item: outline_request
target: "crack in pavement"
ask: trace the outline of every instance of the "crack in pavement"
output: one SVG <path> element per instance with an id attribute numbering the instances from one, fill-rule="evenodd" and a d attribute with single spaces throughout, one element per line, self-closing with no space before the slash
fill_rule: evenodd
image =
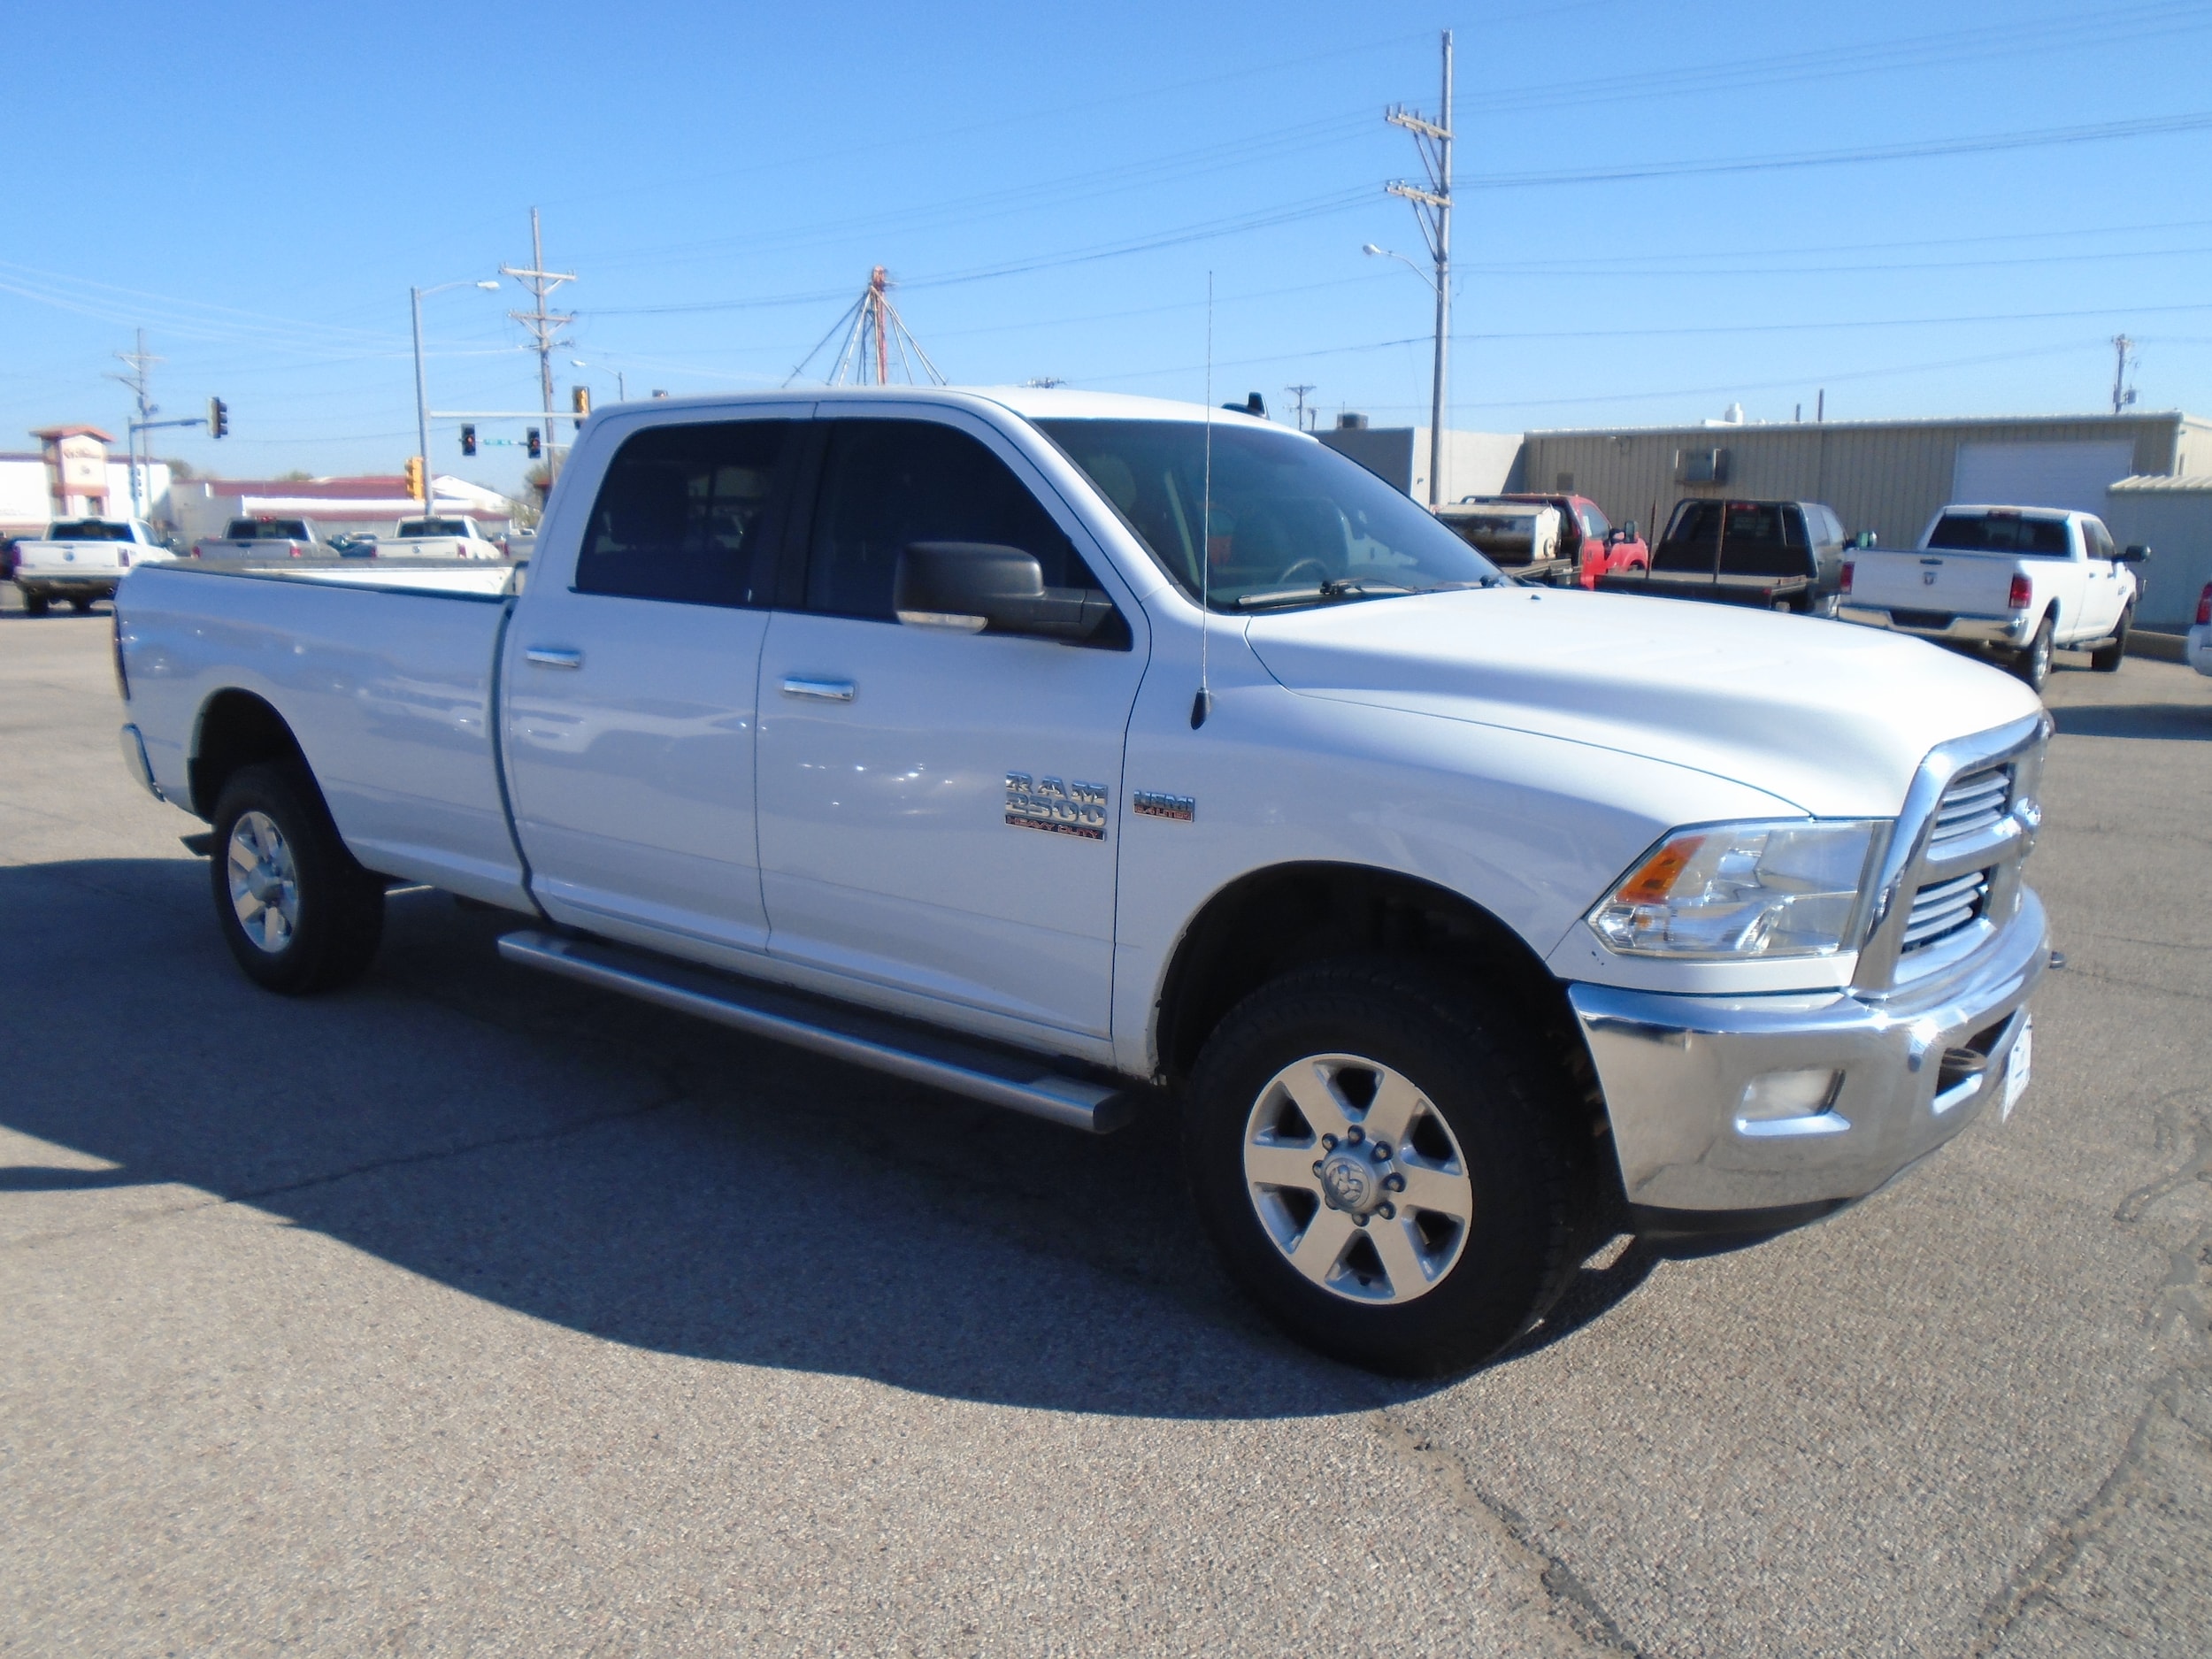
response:
<path id="1" fill-rule="evenodd" d="M 1399 1419 L 1391 1407 L 1376 1410 L 1370 1420 L 1386 1447 L 1401 1460 L 1436 1482 L 1454 1506 L 1477 1521 L 1511 1563 L 1539 1587 L 1517 1609 L 1532 1642 L 1519 1650 L 1564 1655 L 1637 1655 L 1640 1653 L 1565 1562 L 1535 1541 L 1534 1530 L 1517 1510 L 1483 1493 L 1458 1456 Z"/>
<path id="2" fill-rule="evenodd" d="M 1973 1659 L 1985 1659 L 2039 1606 L 2057 1606 L 2076 1618 L 2091 1616 L 2060 1601 L 2062 1582 L 2129 1502 L 2151 1459 L 2152 1439 L 2169 1424 L 2201 1440 L 2204 1437 L 2181 1415 L 2183 1392 L 2212 1376 L 2212 1216 L 2208 1217 L 2191 1237 L 2168 1251 L 2168 1270 L 2145 1310 L 2144 1323 L 2156 1332 L 2178 1323 L 2193 1352 L 2157 1379 L 2119 1457 L 2094 1494 L 2062 1521 L 2045 1545 L 1985 1606 L 1970 1653 Z M 2212 1106 L 2191 1103 L 2194 1090 L 2168 1096 L 2157 1105 L 2155 1148 L 2179 1155 L 2175 1168 L 2123 1199 L 2113 1217 L 2123 1227 L 2139 1227 L 2159 1201 L 2194 1185 L 2212 1186 Z"/>
<path id="3" fill-rule="evenodd" d="M 175 1217 L 232 1206 L 252 1206 L 265 1200 L 392 1170 L 434 1163 L 509 1146 L 550 1142 L 605 1125 L 635 1120 L 684 1102 L 689 1097 L 676 1093 L 629 1109 L 590 1115 L 547 1127 L 489 1137 L 455 1146 L 394 1155 L 269 1186 L 138 1210 L 116 1219 L 20 1237 L 0 1245 L 0 1251 L 12 1251 Z M 112 1190 L 118 1183 L 109 1183 L 101 1190 Z M 169 1184 L 152 1180 L 144 1185 Z"/>

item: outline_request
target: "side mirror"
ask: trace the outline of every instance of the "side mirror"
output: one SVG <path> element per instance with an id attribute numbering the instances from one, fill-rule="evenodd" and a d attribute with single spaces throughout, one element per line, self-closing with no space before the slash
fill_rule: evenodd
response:
<path id="1" fill-rule="evenodd" d="M 970 633 L 991 630 L 1071 641 L 1087 641 L 1116 612 L 1103 594 L 1045 589 L 1040 561 L 1029 552 L 1008 546 L 965 542 L 929 542 L 910 544 L 900 555 L 894 582 L 894 609 L 901 624 Z"/>
<path id="2" fill-rule="evenodd" d="M 1638 539 L 1639 533 L 1637 522 L 1632 519 L 1624 522 L 1619 530 L 1623 540 L 1631 541 Z"/>
<path id="3" fill-rule="evenodd" d="M 2141 564 L 2148 561 L 2152 556 L 2152 550 L 2148 546 L 2141 544 L 2129 544 L 2118 553 L 2116 562 L 2130 564 Z"/>
<path id="4" fill-rule="evenodd" d="M 1874 549 L 1878 544 L 1878 534 L 1872 531 L 1863 530 L 1853 536 L 1847 544 L 1851 549 Z"/>

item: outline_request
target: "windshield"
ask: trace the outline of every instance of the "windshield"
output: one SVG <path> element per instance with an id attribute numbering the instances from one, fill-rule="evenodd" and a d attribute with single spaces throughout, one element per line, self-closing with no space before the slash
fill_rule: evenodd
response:
<path id="1" fill-rule="evenodd" d="M 1165 572 L 1195 600 L 1202 591 L 1213 610 L 1229 612 L 1502 583 L 1498 569 L 1419 506 L 1356 463 L 1312 441 L 1235 417 L 1218 422 L 1056 419 L 1036 423 L 1113 504 Z M 1206 482 L 1208 430 L 1211 434 L 1212 506 L 1201 567 L 1197 529 Z"/>
<path id="2" fill-rule="evenodd" d="M 1945 512 L 1925 543 L 1931 549 L 2064 557 L 2069 553 L 2065 520 L 2058 517 L 2032 517 L 2015 512 L 1961 513 Z"/>
<path id="3" fill-rule="evenodd" d="M 445 518 L 403 520 L 398 526 L 398 536 L 402 538 L 445 537 L 467 538 L 469 533 L 468 521 Z"/>
<path id="4" fill-rule="evenodd" d="M 310 540 L 305 522 L 298 519 L 277 519 L 259 520 L 241 518 L 231 521 L 227 540 Z"/>
<path id="5" fill-rule="evenodd" d="M 51 525 L 48 539 L 55 541 L 127 541 L 133 540 L 131 529 L 127 524 L 91 519 L 77 521 L 57 521 Z"/>

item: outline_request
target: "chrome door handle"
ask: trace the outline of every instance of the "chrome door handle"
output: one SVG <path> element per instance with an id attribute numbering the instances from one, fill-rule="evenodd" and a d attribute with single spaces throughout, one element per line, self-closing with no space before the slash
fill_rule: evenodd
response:
<path id="1" fill-rule="evenodd" d="M 783 679 L 781 687 L 783 694 L 791 696 L 843 702 L 854 701 L 857 689 L 852 681 L 793 676 Z"/>
<path id="2" fill-rule="evenodd" d="M 584 660 L 581 649 L 565 648 L 530 647 L 525 650 L 526 661 L 533 664 L 552 668 L 580 669 Z"/>

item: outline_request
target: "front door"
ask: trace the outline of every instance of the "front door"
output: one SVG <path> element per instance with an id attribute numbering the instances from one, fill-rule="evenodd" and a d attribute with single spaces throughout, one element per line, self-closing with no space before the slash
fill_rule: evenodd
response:
<path id="1" fill-rule="evenodd" d="M 504 666 L 506 749 L 514 818 L 537 899 L 557 921 L 681 949 L 695 942 L 761 952 L 768 937 L 757 865 L 754 802 L 757 672 L 769 612 L 752 604 L 755 584 L 772 570 L 772 506 L 803 421 L 764 419 L 651 427 L 622 443 L 600 485 L 569 585 L 546 569 L 510 629 Z"/>
<path id="2" fill-rule="evenodd" d="M 803 572 L 770 622 L 762 659 L 759 805 L 761 871 L 773 955 L 862 982 L 975 1009 L 1027 1025 L 1102 1038 L 1110 1033 L 1116 858 L 1114 795 L 1120 788 L 1125 729 L 1143 669 L 1142 643 L 1122 614 L 1090 644 L 901 624 L 892 610 L 898 554 L 912 542 L 961 541 L 1016 546 L 1040 557 L 1048 588 L 1105 590 L 1073 542 L 1084 532 L 1011 447 L 972 416 L 918 410 L 915 417 L 832 422 Z"/>

